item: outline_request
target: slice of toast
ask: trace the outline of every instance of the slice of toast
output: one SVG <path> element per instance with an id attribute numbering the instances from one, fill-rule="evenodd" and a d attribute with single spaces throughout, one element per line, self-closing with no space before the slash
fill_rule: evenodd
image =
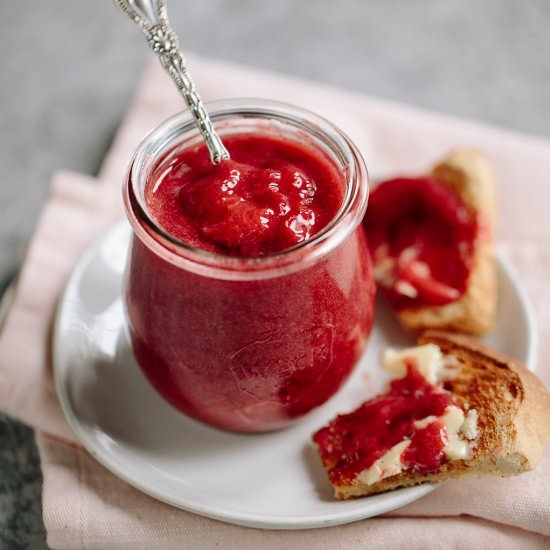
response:
<path id="1" fill-rule="evenodd" d="M 454 403 L 464 412 L 475 411 L 476 425 L 469 435 L 470 441 L 462 434 L 463 444 L 469 445 L 469 453 L 466 458 L 445 459 L 434 471 L 417 471 L 414 467 L 404 468 L 393 475 L 389 469 L 374 480 L 365 475 L 365 470 L 359 470 L 353 477 L 346 479 L 334 475 L 334 468 L 354 460 L 347 447 L 347 455 L 335 460 L 343 441 L 352 437 L 361 440 L 361 433 L 367 433 L 371 428 L 368 421 L 353 433 L 345 433 L 348 422 L 339 420 L 350 415 L 340 416 L 314 435 L 320 456 L 332 482 L 336 499 L 346 499 L 369 495 L 424 483 L 435 483 L 454 478 L 492 474 L 503 476 L 515 475 L 532 469 L 540 460 L 544 446 L 550 434 L 550 395 L 540 380 L 520 363 L 485 346 L 470 337 L 439 331 L 428 331 L 420 336 L 419 344 L 435 344 L 442 354 L 442 360 L 453 375 L 441 383 L 445 391 L 451 393 Z M 358 458 L 361 450 L 356 448 L 355 454 Z"/>
<path id="2" fill-rule="evenodd" d="M 427 329 L 441 329 L 476 335 L 482 335 L 491 331 L 495 323 L 497 287 L 494 254 L 493 233 L 496 206 L 494 178 L 491 170 L 483 154 L 479 151 L 468 149 L 462 149 L 456 151 L 435 167 L 430 175 L 443 185 L 453 190 L 462 200 L 466 206 L 476 213 L 479 230 L 473 253 L 472 268 L 465 293 L 457 300 L 444 305 L 400 310 L 397 314 L 400 321 L 408 330 L 419 331 Z"/>
<path id="3" fill-rule="evenodd" d="M 479 336 L 488 332 L 493 328 L 495 320 L 497 288 L 493 244 L 493 228 L 495 216 L 495 183 L 489 164 L 481 152 L 471 149 L 460 149 L 453 152 L 430 172 L 413 178 L 401 177 L 383 182 L 373 191 L 363 225 L 366 230 L 373 263 L 376 282 L 404 327 L 415 332 L 430 329 L 446 330 Z"/>

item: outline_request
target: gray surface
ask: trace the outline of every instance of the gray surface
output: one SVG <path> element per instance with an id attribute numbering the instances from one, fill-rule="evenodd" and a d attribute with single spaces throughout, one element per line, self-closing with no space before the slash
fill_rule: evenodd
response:
<path id="1" fill-rule="evenodd" d="M 363 92 L 550 138 L 550 2 L 543 0 L 417 1 L 305 0 L 171 0 L 168 12 L 186 50 L 304 77 Z M 16 269 L 45 197 L 50 176 L 56 169 L 67 168 L 94 174 L 132 94 L 132 89 L 148 56 L 142 36 L 106 1 L 49 0 L 45 3 L 28 0 L 0 0 L 0 129 L 2 140 L 0 151 L 0 284 Z M 40 516 L 40 474 L 31 432 L 11 421 L 0 419 L 0 548 L 45 548 Z M 209 41 L 204 29 L 209 24 L 215 39 Z"/>

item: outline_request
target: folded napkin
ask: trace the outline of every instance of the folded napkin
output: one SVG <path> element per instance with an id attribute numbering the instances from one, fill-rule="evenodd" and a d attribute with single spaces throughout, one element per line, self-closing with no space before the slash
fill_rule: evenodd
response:
<path id="1" fill-rule="evenodd" d="M 550 542 L 550 447 L 536 470 L 512 479 L 491 478 L 449 482 L 413 504 L 384 516 L 337 527 L 299 531 L 269 531 L 240 527 L 197 516 L 153 500 L 113 476 L 79 446 L 68 427 L 55 396 L 50 357 L 50 332 L 58 296 L 78 256 L 96 236 L 122 215 L 120 189 L 130 153 L 147 130 L 182 107 L 181 99 L 156 62 L 146 73 L 135 100 L 96 179 L 72 173 L 57 174 L 28 250 L 16 290 L 15 299 L 0 336 L 0 408 L 36 428 L 44 479 L 43 510 L 49 545 L 55 549 L 149 549 L 194 548 L 255 549 L 306 548 L 333 549 L 353 547 L 394 548 L 404 545 L 414 548 L 549 548 Z M 478 147 L 486 151 L 497 175 L 500 202 L 497 240 L 509 255 L 535 305 L 541 340 L 537 373 L 550 385 L 550 338 L 550 307 L 550 218 L 547 211 L 550 200 L 550 142 L 283 77 L 193 57 L 188 61 L 204 99 L 250 96 L 283 100 L 315 110 L 341 126 L 361 148 L 372 174 L 381 175 L 421 171 L 456 146 Z"/>

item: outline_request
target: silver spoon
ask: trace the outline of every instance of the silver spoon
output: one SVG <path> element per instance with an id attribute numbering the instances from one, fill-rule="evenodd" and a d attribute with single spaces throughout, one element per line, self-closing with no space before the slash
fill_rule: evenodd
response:
<path id="1" fill-rule="evenodd" d="M 163 0 L 113 0 L 116 5 L 131 19 L 137 24 L 145 35 L 150 47 L 158 56 L 162 65 L 174 81 L 189 107 L 196 124 L 202 135 L 208 149 L 212 163 L 217 164 L 230 158 L 229 154 L 213 126 L 210 118 L 187 70 L 184 58 L 179 48 L 178 40 L 174 31 L 170 28 L 166 10 Z"/>

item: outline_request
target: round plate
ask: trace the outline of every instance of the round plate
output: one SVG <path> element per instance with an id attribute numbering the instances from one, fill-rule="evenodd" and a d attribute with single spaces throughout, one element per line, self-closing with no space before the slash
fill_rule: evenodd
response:
<path id="1" fill-rule="evenodd" d="M 377 307 L 376 321 L 367 351 L 350 379 L 334 398 L 292 427 L 278 432 L 256 435 L 240 435 L 210 428 L 186 417 L 167 404 L 146 380 L 133 357 L 125 326 L 121 287 L 130 233 L 127 223 L 121 223 L 97 240 L 82 257 L 74 269 L 58 308 L 54 338 L 54 366 L 58 396 L 67 419 L 77 438 L 94 457 L 116 475 L 147 494 L 173 505 L 202 515 L 237 524 L 266 528 L 289 529 L 320 527 L 345 523 L 387 512 L 419 498 L 433 490 L 434 486 L 424 485 L 350 501 L 335 501 L 326 475 L 311 443 L 311 435 L 336 414 L 349 411 L 381 389 L 385 379 L 379 364 L 380 351 L 385 347 L 410 345 L 414 342 L 398 325 L 392 313 L 380 303 Z M 523 292 L 505 262 L 499 259 L 499 314 L 497 326 L 487 341 L 495 347 L 533 367 L 535 352 L 533 317 Z"/>

